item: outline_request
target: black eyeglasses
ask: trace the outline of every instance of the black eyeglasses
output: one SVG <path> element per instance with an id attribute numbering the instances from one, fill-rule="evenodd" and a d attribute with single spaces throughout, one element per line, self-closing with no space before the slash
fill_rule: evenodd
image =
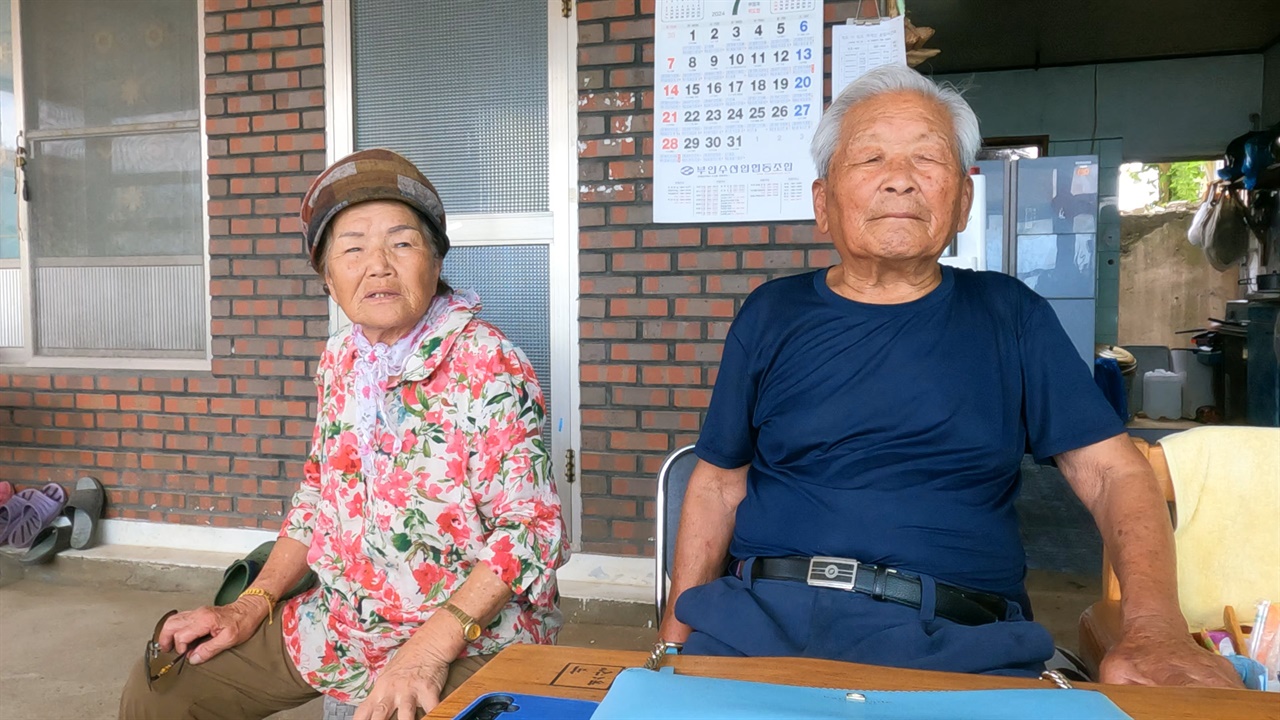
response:
<path id="1" fill-rule="evenodd" d="M 153 691 L 157 690 L 157 684 L 163 677 L 172 672 L 175 676 L 180 673 L 190 652 L 204 642 L 208 637 L 199 639 L 189 644 L 185 651 L 181 653 L 163 651 L 157 639 L 167 620 L 178 612 L 172 609 L 161 617 L 157 623 L 153 632 L 152 639 L 147 643 L 144 653 L 144 660 L 148 668 L 147 681 L 149 690 Z"/>

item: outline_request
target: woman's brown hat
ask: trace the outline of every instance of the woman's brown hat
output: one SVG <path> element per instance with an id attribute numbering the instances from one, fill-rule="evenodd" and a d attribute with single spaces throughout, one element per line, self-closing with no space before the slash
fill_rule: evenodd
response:
<path id="1" fill-rule="evenodd" d="M 447 252 L 450 244 L 446 232 L 446 218 L 443 206 L 433 185 L 411 161 L 395 152 L 385 149 L 368 149 L 351 154 L 337 161 L 318 176 L 303 197 L 300 212 L 305 244 L 312 265 L 319 273 L 324 233 L 327 225 L 341 210 L 359 203 L 377 200 L 396 200 L 408 205 L 424 218 L 433 236 L 431 240 L 442 258 Z"/>

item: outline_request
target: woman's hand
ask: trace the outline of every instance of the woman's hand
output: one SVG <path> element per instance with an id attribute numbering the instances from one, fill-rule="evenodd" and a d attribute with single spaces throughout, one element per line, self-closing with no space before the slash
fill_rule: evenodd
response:
<path id="1" fill-rule="evenodd" d="M 203 638 L 208 638 L 188 655 L 188 661 L 194 664 L 203 663 L 225 650 L 239 645 L 251 637 L 269 613 L 270 606 L 265 599 L 257 596 L 245 596 L 226 606 L 208 606 L 176 614 L 167 620 L 157 639 L 161 649 L 167 652 L 171 649 L 181 653 Z"/>
<path id="2" fill-rule="evenodd" d="M 379 675 L 370 694 L 357 710 L 353 720 L 415 720 L 420 707 L 423 712 L 429 712 L 438 704 L 449 672 L 450 661 L 428 645 L 413 647 L 407 643 L 395 655 Z"/>

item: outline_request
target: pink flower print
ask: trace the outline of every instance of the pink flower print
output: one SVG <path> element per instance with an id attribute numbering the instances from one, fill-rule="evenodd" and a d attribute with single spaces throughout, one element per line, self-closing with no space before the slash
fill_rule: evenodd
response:
<path id="1" fill-rule="evenodd" d="M 453 486 L 460 486 L 465 483 L 467 474 L 466 472 L 467 458 L 464 456 L 450 456 L 447 461 L 446 466 L 446 477 L 441 480 L 448 483 Z"/>
<path id="2" fill-rule="evenodd" d="M 380 497 L 396 508 L 406 508 L 409 502 L 408 489 L 414 480 L 413 475 L 404 468 L 395 467 L 386 478 L 385 482 L 380 483 L 378 488 Z"/>
<path id="3" fill-rule="evenodd" d="M 330 613 L 329 624 L 331 628 L 354 627 L 360 627 L 361 623 L 357 611 L 356 603 L 344 602 L 334 602 L 329 604 L 328 608 Z M 346 572 L 350 572 L 352 568 L 348 567 Z M 340 636 L 346 633 L 339 633 Z"/>
<path id="4" fill-rule="evenodd" d="M 532 509 L 532 521 L 528 524 L 540 534 L 548 535 L 561 526 L 561 516 L 558 504 L 554 505 L 535 500 L 528 503 Z"/>
<path id="5" fill-rule="evenodd" d="M 399 452 L 402 453 L 407 453 L 411 452 L 416 448 L 418 440 L 417 436 L 412 429 L 406 429 L 401 440 Z"/>
<path id="6" fill-rule="evenodd" d="M 514 352 L 506 352 L 502 354 L 504 361 L 504 369 L 509 374 L 517 377 L 524 376 L 532 380 L 536 379 L 534 372 L 531 366 L 526 366 L 521 360 L 518 354 Z"/>
<path id="7" fill-rule="evenodd" d="M 349 566 L 345 576 L 367 591 L 372 595 L 376 595 L 383 590 L 386 580 L 385 574 L 379 571 L 365 558 L 360 558 Z"/>
<path id="8" fill-rule="evenodd" d="M 356 356 L 356 352 L 348 352 L 340 354 L 341 361 L 338 365 L 338 371 L 336 375 L 344 377 L 349 377 L 354 367 Z"/>
<path id="9" fill-rule="evenodd" d="M 321 660 L 321 665 L 329 665 L 337 663 L 339 659 L 336 653 L 336 644 L 332 643 L 327 643 L 325 646 L 325 650 Z"/>
<path id="10" fill-rule="evenodd" d="M 520 561 L 513 555 L 514 547 L 509 535 L 503 535 L 489 547 L 494 553 L 489 563 L 497 572 L 501 580 L 509 585 L 513 583 L 520 574 Z"/>
<path id="11" fill-rule="evenodd" d="M 445 582 L 446 588 L 449 575 L 444 569 L 434 563 L 426 562 L 418 565 L 411 571 L 423 595 L 427 600 L 431 600 L 439 592 L 434 587 L 439 583 Z"/>
<path id="12" fill-rule="evenodd" d="M 365 500 L 363 492 L 358 490 L 350 495 L 344 503 L 348 518 L 354 519 L 363 517 Z"/>
<path id="13" fill-rule="evenodd" d="M 436 521 L 438 526 L 451 537 L 456 546 L 464 546 L 470 540 L 470 532 L 462 509 L 457 503 L 451 503 L 441 512 Z"/>
<path id="14" fill-rule="evenodd" d="M 385 454 L 391 455 L 397 453 L 399 444 L 395 435 L 389 432 L 384 432 L 380 439 L 380 450 Z"/>
<path id="15" fill-rule="evenodd" d="M 466 457 L 469 453 L 469 449 L 467 445 L 467 438 L 466 433 L 459 429 L 454 429 L 448 436 L 446 447 L 446 454 L 453 456 L 457 456 Z"/>
<path id="16" fill-rule="evenodd" d="M 441 483 L 428 481 L 424 483 L 420 492 L 426 499 L 433 500 L 438 500 L 444 494 L 445 488 Z"/>
<path id="17" fill-rule="evenodd" d="M 487 452 L 492 455 L 505 456 L 513 449 L 524 440 L 526 434 L 523 427 L 512 418 L 504 418 L 503 420 L 491 419 L 486 437 L 486 441 L 488 445 Z"/>
<path id="18" fill-rule="evenodd" d="M 484 465 L 481 468 L 478 475 L 478 482 L 486 484 L 492 482 L 497 474 L 502 470 L 502 462 L 503 458 L 498 455 L 491 453 L 486 453 Z"/>
<path id="19" fill-rule="evenodd" d="M 324 553 L 324 543 L 321 535 L 313 535 L 313 540 L 308 549 L 306 560 L 308 565 L 314 564 Z"/>
<path id="20" fill-rule="evenodd" d="M 467 446 L 467 434 L 459 429 L 455 429 L 448 437 L 446 448 L 446 469 L 447 479 L 454 485 L 462 484 L 466 478 L 466 466 L 471 452 Z"/>
<path id="21" fill-rule="evenodd" d="M 358 442 L 354 434 L 348 431 L 341 434 L 338 439 L 338 448 L 328 456 L 328 465 L 343 474 L 350 474 L 358 472 L 361 467 L 361 462 L 358 449 Z"/>

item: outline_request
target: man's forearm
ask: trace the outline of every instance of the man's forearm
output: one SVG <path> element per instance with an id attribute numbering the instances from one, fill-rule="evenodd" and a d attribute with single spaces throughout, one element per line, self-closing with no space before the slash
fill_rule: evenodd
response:
<path id="1" fill-rule="evenodd" d="M 1108 501 L 1102 503 L 1096 518 L 1106 546 L 1110 549 L 1114 570 L 1121 586 L 1122 614 L 1126 625 L 1151 621 L 1183 623 L 1177 599 L 1176 562 L 1172 529 L 1166 504 L 1149 469 L 1138 468 L 1109 482 L 1104 491 Z"/>
<path id="2" fill-rule="evenodd" d="M 1177 602 L 1176 565 L 1172 530 L 1167 507 L 1150 466 L 1128 438 L 1122 435 L 1058 457 L 1059 465 L 1071 485 L 1093 516 L 1112 559 L 1113 567 L 1122 589 L 1122 610 L 1125 624 L 1183 622 Z"/>
<path id="3" fill-rule="evenodd" d="M 660 640 L 683 642 L 691 630 L 674 618 L 675 602 L 685 590 L 710 582 L 721 575 L 733 532 L 736 509 L 745 493 L 746 467 L 726 471 L 700 461 L 686 490 L 678 533 L 670 591 L 659 632 Z"/>

